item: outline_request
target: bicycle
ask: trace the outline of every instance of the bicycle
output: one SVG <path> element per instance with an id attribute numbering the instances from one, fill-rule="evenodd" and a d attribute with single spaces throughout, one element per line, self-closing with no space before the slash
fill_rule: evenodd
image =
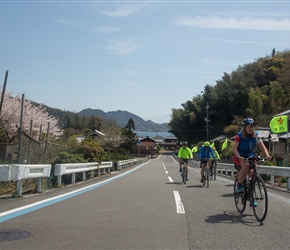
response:
<path id="1" fill-rule="evenodd" d="M 254 217 L 260 222 L 264 221 L 267 215 L 268 207 L 268 197 L 266 188 L 265 184 L 263 180 L 257 172 L 257 162 L 262 162 L 266 161 L 266 158 L 262 158 L 258 155 L 243 159 L 250 163 L 249 169 L 253 169 L 253 174 L 251 178 L 252 179 L 246 178 L 243 183 L 244 191 L 241 193 L 237 193 L 236 190 L 238 182 L 238 177 L 240 166 L 235 165 L 235 169 L 237 169 L 238 173 L 236 176 L 234 183 L 234 197 L 235 205 L 239 213 L 242 214 L 246 207 L 246 202 L 248 201 L 253 209 Z"/>
<path id="2" fill-rule="evenodd" d="M 209 181 L 210 177 L 209 176 L 210 172 L 208 162 L 211 160 L 207 159 L 204 159 L 206 160 L 204 172 L 203 182 L 203 186 L 205 186 L 207 183 L 207 187 L 209 187 Z"/>
<path id="3" fill-rule="evenodd" d="M 187 178 L 186 163 L 187 165 L 188 161 L 187 159 L 182 159 L 182 172 L 181 170 L 182 183 L 186 184 Z"/>
<path id="4" fill-rule="evenodd" d="M 213 161 L 212 159 L 212 176 L 213 180 L 216 180 L 217 168 L 217 163 L 215 158 Z"/>

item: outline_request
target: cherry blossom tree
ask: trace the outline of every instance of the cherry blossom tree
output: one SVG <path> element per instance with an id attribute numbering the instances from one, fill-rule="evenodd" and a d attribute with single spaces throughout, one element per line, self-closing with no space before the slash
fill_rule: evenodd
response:
<path id="1" fill-rule="evenodd" d="M 49 125 L 49 139 L 58 138 L 62 134 L 62 130 L 58 127 L 58 119 L 49 115 L 45 108 L 41 105 L 37 106 L 36 105 L 32 105 L 30 101 L 24 99 L 23 106 L 22 127 L 22 131 L 23 131 L 29 134 L 30 132 L 30 125 L 32 120 L 32 137 L 37 141 L 39 137 L 40 127 L 42 127 L 42 132 L 46 133 Z M 22 102 L 20 96 L 12 97 L 11 93 L 4 92 L 4 97 L 2 101 L 2 109 L 0 115 L 0 142 L 10 143 L 14 142 L 18 135 L 18 130 L 20 127 L 21 105 Z M 2 96 L 2 90 L 0 90 L 0 96 Z"/>

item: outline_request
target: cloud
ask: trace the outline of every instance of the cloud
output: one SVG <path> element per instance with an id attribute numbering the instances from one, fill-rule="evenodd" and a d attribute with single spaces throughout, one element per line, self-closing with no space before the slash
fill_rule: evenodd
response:
<path id="1" fill-rule="evenodd" d="M 235 66 L 239 64 L 237 63 L 228 63 L 220 62 L 210 59 L 204 59 L 203 58 L 202 63 L 214 65 L 220 65 L 231 66 Z"/>
<path id="2" fill-rule="evenodd" d="M 111 53 L 119 55 L 127 55 L 135 51 L 135 50 L 139 47 L 135 45 L 130 41 L 111 41 L 109 46 L 106 49 L 110 51 Z"/>
<path id="3" fill-rule="evenodd" d="M 267 41 L 255 41 L 239 40 L 231 40 L 218 38 L 216 39 L 206 39 L 204 40 L 210 41 L 226 43 L 230 43 L 245 44 L 249 44 L 266 45 L 277 46 L 277 45 L 285 47 L 287 47 L 290 45 L 286 43 L 269 42 Z"/>
<path id="4" fill-rule="evenodd" d="M 250 16 L 242 17 L 232 17 L 210 16 L 197 16 L 193 17 L 187 16 L 177 16 L 172 23 L 176 25 L 186 26 L 193 27 L 201 28 L 220 29 L 256 30 L 267 30 L 286 31 L 290 31 L 290 19 L 285 18 L 283 19 L 266 18 L 248 17 Z"/>
<path id="5" fill-rule="evenodd" d="M 140 8 L 139 6 L 134 7 L 130 6 L 124 6 L 120 8 L 113 11 L 101 11 L 100 14 L 111 17 L 122 17 L 131 15 L 137 12 Z"/>
<path id="6" fill-rule="evenodd" d="M 63 19 L 54 18 L 50 17 L 49 19 L 55 22 L 70 26 L 76 27 L 80 27 L 81 26 L 80 24 L 68 21 L 67 21 Z"/>
<path id="7" fill-rule="evenodd" d="M 97 27 L 91 30 L 94 32 L 101 33 L 112 33 L 119 32 L 120 30 L 120 29 L 115 27 L 109 26 L 104 26 L 100 27 Z"/>
<path id="8" fill-rule="evenodd" d="M 125 85 L 128 87 L 137 87 L 140 85 L 135 82 L 131 80 L 125 78 L 125 79 L 122 80 L 122 81 L 124 84 Z"/>
<path id="9" fill-rule="evenodd" d="M 211 79 L 215 79 L 220 76 L 220 72 L 203 72 L 198 70 L 190 69 L 172 69 L 164 68 L 166 69 L 162 69 L 166 72 L 176 74 L 194 74 L 194 77 L 205 78 Z"/>

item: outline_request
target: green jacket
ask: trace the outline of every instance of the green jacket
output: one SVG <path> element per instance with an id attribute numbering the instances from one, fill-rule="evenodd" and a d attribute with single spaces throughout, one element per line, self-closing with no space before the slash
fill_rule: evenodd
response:
<path id="1" fill-rule="evenodd" d="M 185 148 L 181 147 L 179 150 L 178 154 L 178 158 L 188 159 L 192 159 L 193 158 L 191 150 L 187 147 Z"/>

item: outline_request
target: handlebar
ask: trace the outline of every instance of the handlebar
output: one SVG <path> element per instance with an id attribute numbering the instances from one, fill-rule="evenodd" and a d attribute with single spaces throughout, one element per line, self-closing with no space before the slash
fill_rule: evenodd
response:
<path id="1" fill-rule="evenodd" d="M 243 159 L 248 162 L 252 162 L 256 161 L 259 162 L 272 161 L 274 157 L 272 156 L 270 160 L 269 160 L 266 158 L 264 158 L 260 156 L 250 156 L 252 157 L 244 158 Z"/>

